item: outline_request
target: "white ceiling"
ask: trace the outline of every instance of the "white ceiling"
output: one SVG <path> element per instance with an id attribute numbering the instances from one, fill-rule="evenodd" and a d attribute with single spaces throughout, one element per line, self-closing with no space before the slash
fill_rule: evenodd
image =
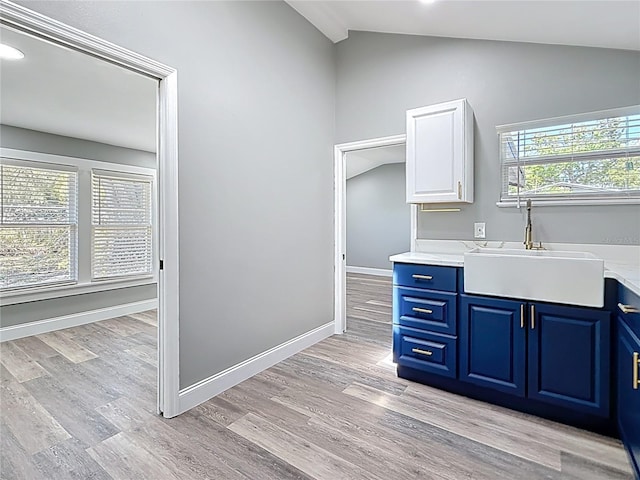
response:
<path id="1" fill-rule="evenodd" d="M 436 0 L 432 3 L 424 3 L 418 0 L 406 1 L 330 1 L 285 0 L 333 42 L 338 42 L 347 38 L 349 30 L 395 33 L 462 38 L 496 40 L 640 50 L 640 1 L 634 0 Z"/>
<path id="2" fill-rule="evenodd" d="M 346 179 L 349 179 L 385 164 L 396 163 L 404 163 L 406 158 L 406 149 L 404 144 L 400 145 L 396 145 L 383 147 L 373 148 L 347 152 L 345 156 L 346 172 Z"/>
<path id="3" fill-rule="evenodd" d="M 94 58 L 9 29 L 3 26 L 0 30 L 0 40 L 23 51 L 26 57 L 19 61 L 0 60 L 0 123 L 148 151 L 156 150 L 156 81 Z M 640 0 L 622 1 L 611 0 L 539 1 L 437 0 L 430 5 L 415 1 L 308 1 L 288 0 L 289 4 L 304 16 L 329 38 L 336 42 L 346 38 L 349 30 L 358 30 L 440 36 L 606 47 L 640 50 Z"/>
<path id="4" fill-rule="evenodd" d="M 0 31 L 0 41 L 21 50 L 26 56 L 21 60 L 0 60 L 0 123 L 25 128 L 131 148 L 156 152 L 156 105 L 157 81 L 101 60 L 1 26 Z"/>

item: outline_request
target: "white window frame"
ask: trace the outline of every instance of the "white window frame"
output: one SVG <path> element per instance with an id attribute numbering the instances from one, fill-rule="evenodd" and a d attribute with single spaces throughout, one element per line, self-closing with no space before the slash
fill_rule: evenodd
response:
<path id="1" fill-rule="evenodd" d="M 0 291 L 0 306 L 111 290 L 130 287 L 155 284 L 158 280 L 158 269 L 157 184 L 156 169 L 73 157 L 49 154 L 5 148 L 0 148 L 0 156 L 10 160 L 53 164 L 76 168 L 78 172 L 77 186 L 78 190 L 77 267 L 77 282 L 20 288 Z M 111 170 L 126 174 L 141 175 L 152 177 L 152 267 L 153 274 L 92 281 L 91 271 L 91 174 L 92 169 L 99 170 Z"/>
<path id="2" fill-rule="evenodd" d="M 500 200 L 495 204 L 499 207 L 521 207 L 525 200 L 530 198 L 538 206 L 600 205 L 631 204 L 640 204 L 640 190 L 617 194 L 613 194 L 610 192 L 594 193 L 582 196 L 575 194 L 559 194 L 551 196 L 534 195 L 517 195 L 512 198 L 505 198 L 505 180 L 508 176 L 507 168 L 527 163 L 512 162 L 506 163 L 502 157 L 501 148 L 501 137 L 502 133 L 532 129 L 550 127 L 614 117 L 640 114 L 640 105 L 611 109 L 533 121 L 502 125 L 496 127 L 497 133 L 497 141 L 499 148 L 500 167 L 499 171 L 500 177 Z M 576 153 L 566 159 L 580 161 L 587 159 L 592 154 L 586 153 Z M 639 150 L 634 148 L 633 153 Z M 548 163 L 552 163 L 551 159 Z"/>
<path id="3" fill-rule="evenodd" d="M 71 173 L 75 174 L 75 190 L 74 195 L 70 196 L 69 203 L 69 209 L 75 213 L 75 222 L 70 222 L 67 224 L 71 229 L 72 238 L 69 253 L 71 263 L 69 271 L 71 278 L 63 280 L 57 280 L 36 284 L 21 286 L 14 286 L 3 288 L 0 292 L 4 293 L 13 292 L 21 292 L 28 289 L 53 288 L 68 285 L 74 285 L 78 283 L 78 239 L 79 235 L 78 200 L 78 188 L 79 180 L 78 169 L 73 166 L 58 164 L 52 164 L 12 158 L 2 156 L 2 165 L 22 168 L 28 168 Z M 50 223 L 38 225 L 43 227 L 48 226 L 61 226 L 65 224 Z M 19 224 L 8 224 L 8 228 L 19 226 Z M 23 224 L 26 226 L 34 226 L 34 224 Z"/>
<path id="4" fill-rule="evenodd" d="M 153 239 L 153 202 L 154 178 L 148 175 L 134 174 L 112 169 L 108 170 L 104 169 L 91 169 L 91 206 L 92 210 L 91 215 L 91 249 L 92 253 L 91 258 L 91 282 L 103 282 L 118 279 L 125 279 L 146 278 L 153 274 L 148 273 L 128 274 L 118 276 L 104 277 L 96 277 L 94 274 L 95 251 L 96 229 L 104 225 L 97 225 L 93 223 L 94 194 L 95 195 L 93 180 L 93 175 L 101 176 L 116 177 L 126 181 L 138 181 L 150 184 L 150 192 L 151 210 L 149 219 L 152 233 L 151 243 L 152 255 L 150 268 L 152 273 L 154 268 L 153 257 L 153 253 L 155 245 Z"/>

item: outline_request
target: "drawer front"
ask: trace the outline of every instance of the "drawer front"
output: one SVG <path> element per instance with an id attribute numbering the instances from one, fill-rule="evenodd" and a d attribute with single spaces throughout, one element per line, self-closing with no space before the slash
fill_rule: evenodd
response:
<path id="1" fill-rule="evenodd" d="M 457 372 L 456 355 L 457 341 L 454 337 L 432 333 L 405 327 L 394 325 L 393 330 L 393 342 L 394 362 L 400 365 L 456 379 Z"/>
<path id="2" fill-rule="evenodd" d="M 457 335 L 457 324 L 456 303 L 457 294 L 429 291 L 418 289 L 394 287 L 394 323 L 409 327 L 453 335 Z"/>
<path id="3" fill-rule="evenodd" d="M 457 289 L 457 269 L 453 267 L 425 265 L 394 263 L 393 280 L 394 285 L 409 287 L 455 292 Z"/>

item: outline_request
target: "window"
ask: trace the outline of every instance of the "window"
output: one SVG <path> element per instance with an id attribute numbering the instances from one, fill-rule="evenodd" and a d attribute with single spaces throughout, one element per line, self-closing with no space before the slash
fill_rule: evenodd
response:
<path id="1" fill-rule="evenodd" d="M 640 106 L 626 108 L 498 127 L 500 145 L 502 188 L 499 206 L 519 204 L 520 199 L 527 198 L 535 199 L 540 204 L 640 203 Z"/>
<path id="2" fill-rule="evenodd" d="M 157 279 L 157 255 L 155 251 L 155 169 L 138 165 L 130 165 L 17 150 L 0 147 L 0 305 L 10 305 L 56 297 L 81 294 L 155 283 Z"/>
<path id="3" fill-rule="evenodd" d="M 31 287 L 64 282 L 75 282 L 77 278 L 76 258 L 77 252 L 77 172 L 72 168 L 33 163 L 15 163 L 3 158 L 0 167 L 1 214 L 0 223 L 0 289 Z"/>
<path id="4" fill-rule="evenodd" d="M 152 274 L 152 208 L 151 203 L 152 177 L 130 175 L 113 172 L 92 170 L 92 279 L 103 279 Z"/>

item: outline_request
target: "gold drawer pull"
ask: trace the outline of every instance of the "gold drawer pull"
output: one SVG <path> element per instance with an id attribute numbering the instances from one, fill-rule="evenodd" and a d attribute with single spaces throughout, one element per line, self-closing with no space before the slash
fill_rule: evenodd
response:
<path id="1" fill-rule="evenodd" d="M 428 356 L 430 356 L 434 353 L 432 351 L 419 349 L 420 348 L 413 348 L 412 351 L 414 353 L 420 354 Z M 637 375 L 637 371 L 636 369 L 636 373 Z"/>
<path id="2" fill-rule="evenodd" d="M 633 355 L 633 383 L 632 385 L 633 389 L 637 390 L 638 389 L 640 385 L 639 376 L 639 369 L 640 361 L 638 352 L 634 352 Z"/>
<path id="3" fill-rule="evenodd" d="M 627 305 L 620 303 L 618 303 L 618 307 L 622 312 L 626 314 L 633 313 L 640 313 L 640 308 L 635 307 L 631 305 Z"/>
<path id="4" fill-rule="evenodd" d="M 535 306 L 533 305 L 532 304 L 530 309 L 531 311 L 531 328 L 532 330 L 535 329 Z"/>
<path id="5" fill-rule="evenodd" d="M 432 280 L 433 278 L 432 276 L 428 275 L 413 274 L 412 276 L 414 279 L 421 280 Z"/>
<path id="6" fill-rule="evenodd" d="M 428 309 L 421 308 L 417 307 L 413 307 L 412 310 L 415 312 L 427 314 L 432 314 L 433 312 L 432 310 Z"/>

